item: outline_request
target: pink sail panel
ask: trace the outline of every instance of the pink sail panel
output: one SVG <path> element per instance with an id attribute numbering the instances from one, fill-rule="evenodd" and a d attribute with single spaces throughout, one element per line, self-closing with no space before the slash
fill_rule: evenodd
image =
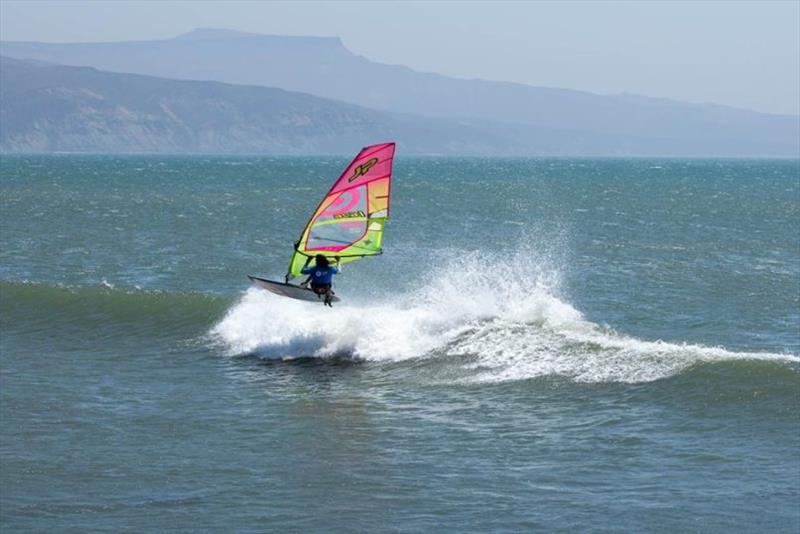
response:
<path id="1" fill-rule="evenodd" d="M 395 148 L 395 143 L 386 143 L 367 147 L 362 150 L 345 170 L 329 191 L 329 195 L 341 191 L 352 188 L 373 180 L 385 177 L 390 175 Z"/>

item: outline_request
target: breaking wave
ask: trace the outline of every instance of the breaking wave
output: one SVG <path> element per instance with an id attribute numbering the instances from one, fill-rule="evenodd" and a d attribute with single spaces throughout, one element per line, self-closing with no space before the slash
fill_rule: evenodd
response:
<path id="1" fill-rule="evenodd" d="M 333 310 L 279 297 L 259 289 L 250 288 L 209 333 L 231 355 L 251 354 L 270 359 L 347 357 L 365 361 L 444 360 L 458 368 L 458 372 L 444 373 L 457 382 L 473 383 L 514 381 L 546 376 L 561 376 L 579 382 L 646 382 L 673 376 L 698 363 L 737 360 L 760 360 L 792 365 L 800 361 L 795 355 L 757 352 L 733 352 L 717 347 L 636 339 L 588 321 L 560 295 L 560 271 L 546 258 L 525 252 L 512 261 L 475 254 L 461 255 L 445 272 L 416 291 L 398 295 L 386 294 L 367 303 L 349 295 Z"/>

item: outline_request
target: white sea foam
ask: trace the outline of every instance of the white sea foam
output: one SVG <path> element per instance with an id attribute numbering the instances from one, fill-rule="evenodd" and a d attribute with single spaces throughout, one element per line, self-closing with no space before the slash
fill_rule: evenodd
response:
<path id="1" fill-rule="evenodd" d="M 781 354 L 731 352 L 721 348 L 636 339 L 586 321 L 578 310 L 559 297 L 559 273 L 545 257 L 526 252 L 511 261 L 472 254 L 462 255 L 441 275 L 414 293 L 387 296 L 386 302 L 358 304 L 352 296 L 332 310 L 280 297 L 256 288 L 248 290 L 211 332 L 231 354 L 254 353 L 266 358 L 347 356 L 370 361 L 395 361 L 416 358 L 449 358 L 464 371 L 456 380 L 466 382 L 495 382 L 521 380 L 542 376 L 559 375 L 578 381 L 644 382 L 671 376 L 698 362 L 749 359 L 800 362 L 799 357 Z"/>

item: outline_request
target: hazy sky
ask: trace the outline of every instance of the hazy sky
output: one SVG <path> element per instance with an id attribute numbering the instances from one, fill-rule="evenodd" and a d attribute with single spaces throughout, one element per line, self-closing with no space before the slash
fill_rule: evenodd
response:
<path id="1" fill-rule="evenodd" d="M 800 114 L 800 0 L 745 2 L 645 2 L 334 2 L 32 1 L 0 0 L 0 37 L 4 40 L 30 40 L 56 42 L 139 40 L 166 38 L 200 27 L 225 28 L 266 34 L 340 36 L 350 50 L 375 61 L 407 65 L 418 70 L 460 77 L 512 81 L 542 86 L 573 88 L 606 94 L 628 92 L 695 102 L 711 102 L 770 112 Z"/>

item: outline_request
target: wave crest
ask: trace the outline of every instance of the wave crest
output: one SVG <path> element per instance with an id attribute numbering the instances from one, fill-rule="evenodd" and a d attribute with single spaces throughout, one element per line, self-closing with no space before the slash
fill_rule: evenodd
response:
<path id="1" fill-rule="evenodd" d="M 447 373 L 456 382 L 494 382 L 523 380 L 542 376 L 557 375 L 584 382 L 645 382 L 672 376 L 699 362 L 751 359 L 799 363 L 797 356 L 767 353 L 736 353 L 718 347 L 639 340 L 586 321 L 580 312 L 559 296 L 560 273 L 547 259 L 525 251 L 509 262 L 507 258 L 489 258 L 475 254 L 456 254 L 445 271 L 414 292 L 398 295 L 385 295 L 375 304 L 361 303 L 350 295 L 343 295 L 344 301 L 332 310 L 276 296 L 251 287 L 211 331 L 231 355 L 252 353 L 266 358 L 333 357 L 346 356 L 367 361 L 394 361 L 421 358 L 448 359 L 465 372 Z"/>

